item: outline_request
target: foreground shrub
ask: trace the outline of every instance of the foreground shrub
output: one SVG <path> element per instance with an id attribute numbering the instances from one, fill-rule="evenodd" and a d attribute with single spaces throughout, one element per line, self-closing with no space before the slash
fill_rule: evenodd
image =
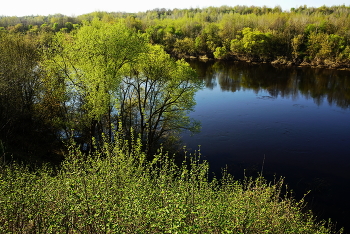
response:
<path id="1" fill-rule="evenodd" d="M 281 195 L 282 181 L 270 185 L 261 178 L 255 180 L 247 179 L 243 182 L 236 181 L 226 172 L 221 179 L 208 180 L 208 162 L 201 162 L 196 156 L 189 156 L 179 167 L 166 155 L 161 152 L 151 161 L 146 161 L 139 142 L 133 142 L 134 147 L 130 149 L 126 147 L 127 143 L 120 142 L 113 144 L 106 144 L 99 152 L 85 156 L 73 146 L 61 167 L 56 172 L 48 168 L 42 168 L 34 172 L 15 164 L 1 167 L 0 182 L 0 233 L 7 233 L 333 233 L 332 229 L 326 226 L 326 222 L 317 223 L 310 212 L 303 212 L 303 203 Z"/>

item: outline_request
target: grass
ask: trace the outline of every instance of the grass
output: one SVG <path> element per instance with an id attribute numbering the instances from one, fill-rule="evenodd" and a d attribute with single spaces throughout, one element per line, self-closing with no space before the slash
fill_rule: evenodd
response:
<path id="1" fill-rule="evenodd" d="M 263 178 L 249 179 L 239 182 L 223 171 L 222 179 L 208 180 L 209 166 L 207 162 L 201 162 L 198 156 L 189 155 L 180 166 L 160 151 L 152 161 L 147 160 L 139 142 L 133 142 L 134 148 L 128 149 L 123 141 L 112 144 L 105 144 L 100 151 L 89 155 L 83 154 L 73 145 L 60 168 L 55 171 L 49 167 L 43 167 L 34 171 L 14 163 L 0 168 L 0 233 L 332 233 L 336 232 L 329 222 L 316 222 L 310 211 L 304 211 L 304 201 L 297 201 L 286 195 L 282 197 L 283 181 L 268 184 Z"/>

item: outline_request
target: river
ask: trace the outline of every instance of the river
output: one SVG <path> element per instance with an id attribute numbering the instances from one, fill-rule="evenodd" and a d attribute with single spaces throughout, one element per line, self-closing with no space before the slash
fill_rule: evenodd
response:
<path id="1" fill-rule="evenodd" d="M 230 62 L 222 63 L 190 61 L 191 66 L 197 70 L 199 77 L 205 84 L 205 88 L 196 94 L 196 100 L 197 104 L 190 116 L 202 123 L 201 132 L 194 135 L 186 132 L 182 134 L 182 140 L 190 151 L 198 150 L 199 146 L 202 158 L 209 161 L 213 173 L 220 175 L 220 168 L 227 166 L 229 172 L 239 179 L 248 176 L 255 176 L 260 173 L 269 180 L 282 176 L 297 199 L 302 198 L 306 192 L 311 191 L 306 197 L 309 207 L 314 211 L 315 215 L 323 219 L 331 218 L 339 224 L 349 230 L 348 220 L 350 216 L 350 203 L 348 198 L 350 193 L 350 120 L 350 71 L 345 71 L 296 67 L 276 67 L 269 64 L 252 64 L 240 62 Z"/>

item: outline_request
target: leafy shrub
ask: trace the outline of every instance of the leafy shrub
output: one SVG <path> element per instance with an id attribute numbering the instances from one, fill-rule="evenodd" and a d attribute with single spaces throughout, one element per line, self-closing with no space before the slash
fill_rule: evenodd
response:
<path id="1" fill-rule="evenodd" d="M 226 47 L 218 47 L 214 50 L 216 51 L 213 53 L 215 58 L 218 59 L 224 59 L 228 57 L 228 51 L 227 53 Z"/>
<path id="2" fill-rule="evenodd" d="M 231 41 L 231 51 L 236 54 L 242 54 L 249 58 L 266 59 L 270 58 L 272 37 L 272 33 L 263 33 L 257 30 L 253 30 L 247 27 L 242 30 L 242 38 L 239 36 L 235 39 Z"/>
<path id="3" fill-rule="evenodd" d="M 190 155 L 181 165 L 177 165 L 168 156 L 160 151 L 151 161 L 146 161 L 145 154 L 141 152 L 140 141 L 131 142 L 132 148 L 127 148 L 128 143 L 120 139 L 118 142 L 105 144 L 100 151 L 89 155 L 83 154 L 72 145 L 66 159 L 57 171 L 45 167 L 32 172 L 25 167 L 14 164 L 0 168 L 0 233 L 168 233 L 331 233 L 332 229 L 325 226 L 326 222 L 317 223 L 310 212 L 303 213 L 303 201 L 298 202 L 286 196 L 281 197 L 282 181 L 270 185 L 261 178 L 255 180 L 247 179 L 243 182 L 238 182 L 230 175 L 224 172 L 222 180 L 208 179 L 209 166 L 207 162 L 201 161 L 198 156 Z"/>

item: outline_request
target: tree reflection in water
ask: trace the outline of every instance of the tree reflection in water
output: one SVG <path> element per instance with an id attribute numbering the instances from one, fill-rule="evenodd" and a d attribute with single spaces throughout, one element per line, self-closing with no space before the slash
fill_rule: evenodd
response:
<path id="1" fill-rule="evenodd" d="M 263 64 L 256 64 L 240 62 L 215 62 L 211 61 L 204 63 L 197 63 L 192 61 L 191 65 L 195 68 L 204 82 L 207 88 L 212 89 L 216 86 L 216 78 L 222 91 L 228 91 L 235 92 L 243 89 L 250 89 L 257 93 L 265 89 L 273 97 L 279 96 L 283 98 L 290 98 L 295 99 L 300 95 L 307 99 L 312 98 L 317 105 L 321 105 L 326 99 L 330 105 L 334 104 L 342 108 L 349 108 L 350 104 L 350 74 L 348 71 L 334 70 L 318 68 L 298 67 L 274 66 Z"/>

